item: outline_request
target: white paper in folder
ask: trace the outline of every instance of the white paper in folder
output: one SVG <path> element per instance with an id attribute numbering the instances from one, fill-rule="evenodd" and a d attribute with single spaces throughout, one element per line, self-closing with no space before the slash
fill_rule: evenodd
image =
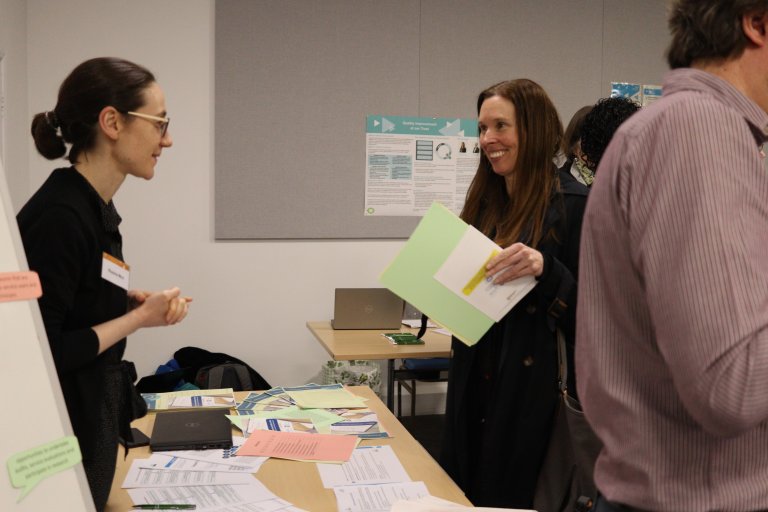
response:
<path id="1" fill-rule="evenodd" d="M 459 242 L 435 274 L 434 278 L 455 294 L 497 322 L 501 320 L 537 283 L 533 276 L 525 276 L 501 285 L 492 284 L 492 276 L 486 276 L 485 267 L 488 261 L 503 249 L 471 225 L 469 226 Z"/>

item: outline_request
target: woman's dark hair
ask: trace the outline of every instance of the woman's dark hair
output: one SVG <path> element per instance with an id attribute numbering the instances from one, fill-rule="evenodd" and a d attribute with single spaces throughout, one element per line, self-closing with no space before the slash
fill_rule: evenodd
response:
<path id="1" fill-rule="evenodd" d="M 59 90 L 56 107 L 51 111 L 36 114 L 32 120 L 31 131 L 38 153 L 49 159 L 64 157 L 67 153 L 65 142 L 72 145 L 67 156 L 70 163 L 76 163 L 81 153 L 92 149 L 96 139 L 98 117 L 102 109 L 109 105 L 121 112 L 135 111 L 144 105 L 145 100 L 143 92 L 156 81 L 153 74 L 142 66 L 123 59 L 102 57 L 88 60 L 77 66 L 62 83 Z"/>
<path id="2" fill-rule="evenodd" d="M 568 160 L 573 160 L 576 156 L 574 151 L 581 138 L 581 128 L 585 118 L 592 108 L 592 104 L 581 108 L 574 113 L 564 132 L 561 150 L 562 152 Z"/>
<path id="3" fill-rule="evenodd" d="M 615 132 L 626 119 L 639 110 L 639 105 L 629 98 L 623 97 L 610 97 L 600 99 L 586 116 L 581 128 L 581 149 L 586 158 L 586 166 L 595 171 L 607 147 Z"/>
<path id="4" fill-rule="evenodd" d="M 552 194 L 558 185 L 553 159 L 559 150 L 563 132 L 557 111 L 543 88 L 537 83 L 526 78 L 498 83 L 480 93 L 477 103 L 478 114 L 485 99 L 497 96 L 507 99 L 514 105 L 518 144 L 517 161 L 512 172 L 514 188 L 511 196 L 508 191 L 505 178 L 493 172 L 485 153 L 481 151 L 479 167 L 469 188 L 461 218 L 488 236 L 493 236 L 499 245 L 506 246 L 524 237 L 527 244 L 535 248 L 544 236 L 543 230 L 544 218 Z"/>
<path id="5" fill-rule="evenodd" d="M 677 0 L 672 3 L 668 23 L 672 38 L 666 54 L 669 66 L 673 69 L 691 66 L 696 61 L 720 60 L 740 56 L 746 47 L 748 42 L 742 28 L 742 17 L 747 14 L 768 12 L 768 0 Z"/>

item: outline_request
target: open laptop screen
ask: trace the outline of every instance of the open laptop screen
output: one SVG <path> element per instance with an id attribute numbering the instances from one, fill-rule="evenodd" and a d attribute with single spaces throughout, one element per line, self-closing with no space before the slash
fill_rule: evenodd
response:
<path id="1" fill-rule="evenodd" d="M 335 288 L 334 315 L 332 325 L 334 329 L 397 329 L 401 327 L 404 301 L 386 288 Z"/>

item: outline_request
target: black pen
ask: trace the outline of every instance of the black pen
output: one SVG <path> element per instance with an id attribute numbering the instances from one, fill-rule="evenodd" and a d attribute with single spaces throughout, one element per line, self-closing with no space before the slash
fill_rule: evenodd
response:
<path id="1" fill-rule="evenodd" d="M 133 505 L 133 509 L 148 510 L 191 510 L 196 509 L 196 504 L 176 504 L 170 503 L 168 504 L 143 504 Z"/>

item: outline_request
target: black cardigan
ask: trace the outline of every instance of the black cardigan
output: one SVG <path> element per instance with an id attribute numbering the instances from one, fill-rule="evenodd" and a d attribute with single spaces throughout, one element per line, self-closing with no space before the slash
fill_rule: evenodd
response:
<path id="1" fill-rule="evenodd" d="M 126 343 L 125 338 L 98 355 L 98 337 L 91 327 L 123 315 L 127 310 L 127 291 L 103 279 L 101 273 L 104 251 L 121 260 L 122 238 L 115 225 L 109 231 L 102 212 L 104 202 L 83 176 L 73 168 L 62 168 L 54 171 L 18 214 L 17 219 L 29 266 L 39 274 L 43 291 L 39 303 L 43 320 L 73 429 L 79 441 L 84 461 L 97 449 L 92 442 L 102 425 L 102 410 L 105 398 L 113 396 L 115 379 L 106 374 L 122 360 Z"/>

